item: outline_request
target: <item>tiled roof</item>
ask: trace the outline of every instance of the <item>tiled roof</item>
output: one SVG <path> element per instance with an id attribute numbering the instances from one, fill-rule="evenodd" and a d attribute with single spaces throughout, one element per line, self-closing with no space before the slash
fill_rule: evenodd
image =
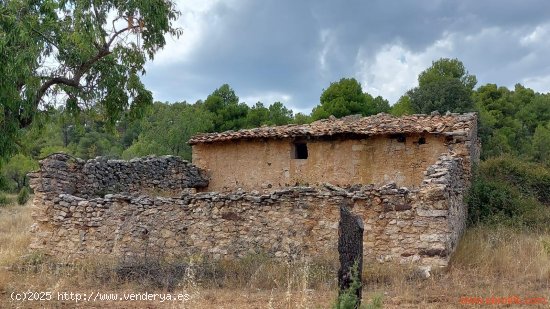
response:
<path id="1" fill-rule="evenodd" d="M 466 135 L 476 122 L 477 117 L 475 113 L 459 114 L 449 113 L 442 115 L 435 113 L 431 115 L 425 115 L 421 114 L 398 117 L 383 113 L 363 118 L 358 115 L 349 116 L 337 119 L 333 117 L 316 121 L 310 124 L 298 125 L 293 124 L 280 126 L 264 127 L 234 131 L 228 131 L 220 133 L 206 133 L 195 135 L 189 141 L 189 145 L 248 139 L 262 139 L 271 138 L 276 139 L 300 137 L 316 137 L 346 135 L 367 136 L 374 135 L 408 133 L 430 133 L 448 135 Z"/>

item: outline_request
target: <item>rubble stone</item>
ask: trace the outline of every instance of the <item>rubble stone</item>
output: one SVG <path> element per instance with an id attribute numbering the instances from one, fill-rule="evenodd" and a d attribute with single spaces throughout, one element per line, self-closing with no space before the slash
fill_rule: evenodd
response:
<path id="1" fill-rule="evenodd" d="M 232 139 L 239 134 L 255 134 L 263 138 L 301 133 L 320 134 L 339 134 L 360 128 L 364 134 L 394 133 L 424 130 L 431 134 L 443 134 L 449 138 L 449 151 L 438 156 L 436 162 L 418 170 L 421 180 L 418 186 L 408 187 L 400 186 L 390 179 L 384 185 L 364 184 L 339 185 L 319 179 L 319 185 L 299 184 L 287 187 L 262 186 L 249 190 L 234 190 L 222 193 L 209 191 L 207 173 L 189 162 L 173 156 L 149 157 L 127 161 L 98 158 L 86 161 L 63 154 L 51 155 L 40 162 L 40 170 L 30 174 L 30 183 L 35 193 L 31 248 L 55 255 L 76 258 L 101 254 L 111 254 L 116 256 L 153 254 L 174 257 L 203 255 L 215 258 L 238 258 L 255 253 L 265 253 L 281 260 L 328 255 L 333 257 L 337 251 L 338 236 L 339 204 L 348 203 L 353 213 L 361 217 L 365 225 L 363 243 L 365 262 L 394 260 L 403 263 L 411 263 L 430 268 L 446 266 L 465 227 L 467 211 L 463 198 L 471 177 L 471 166 L 479 157 L 476 127 L 471 124 L 476 115 L 434 115 L 411 115 L 401 121 L 384 114 L 369 118 L 375 122 L 368 123 L 358 118 L 325 120 L 310 126 L 286 126 L 282 128 L 265 128 L 213 135 L 202 135 L 193 139 L 191 143 L 212 142 L 217 139 Z M 456 137 L 466 137 L 467 144 Z"/>

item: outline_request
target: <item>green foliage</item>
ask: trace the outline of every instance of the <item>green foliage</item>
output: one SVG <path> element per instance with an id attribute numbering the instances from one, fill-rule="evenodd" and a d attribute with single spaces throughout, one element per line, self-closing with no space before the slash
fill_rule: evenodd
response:
<path id="1" fill-rule="evenodd" d="M 480 171 L 486 178 L 503 180 L 509 183 L 515 187 L 525 196 L 532 196 L 541 202 L 550 206 L 550 181 L 550 168 L 544 166 L 536 163 L 526 162 L 518 158 L 510 157 L 499 157 L 486 160 L 479 167 Z"/>
<path id="2" fill-rule="evenodd" d="M 21 189 L 18 194 L 17 198 L 17 202 L 19 205 L 23 205 L 26 204 L 30 197 L 30 192 L 29 188 L 25 186 L 26 187 L 21 188 Z"/>
<path id="3" fill-rule="evenodd" d="M 359 278 L 359 270 L 358 263 L 356 260 L 354 264 L 350 269 L 352 281 L 349 287 L 344 291 L 340 291 L 338 298 L 336 302 L 333 306 L 334 309 L 353 309 L 357 308 L 358 304 L 361 300 L 357 298 L 356 291 L 357 289 L 361 288 L 362 285 Z"/>
<path id="4" fill-rule="evenodd" d="M 361 283 L 359 279 L 359 273 L 358 264 L 356 261 L 351 269 L 352 281 L 348 289 L 340 293 L 336 301 L 331 308 L 336 309 L 354 309 L 358 307 L 359 300 L 355 292 L 357 289 L 362 287 Z M 377 309 L 383 307 L 382 299 L 382 295 L 377 294 L 373 298 L 372 302 L 368 303 L 362 303 L 360 308 L 371 309 Z"/>
<path id="5" fill-rule="evenodd" d="M 182 30 L 174 28 L 173 24 L 179 15 L 173 2 L 169 0 L 92 1 L 74 0 L 58 1 L 9 0 L 1 2 L 0 11 L 0 83 L 0 158 L 6 158 L 18 150 L 15 143 L 20 137 L 22 128 L 28 127 L 48 106 L 63 105 L 72 113 L 95 106 L 109 124 L 113 125 L 127 109 L 133 115 L 138 116 L 145 107 L 152 103 L 152 95 L 140 81 L 140 75 L 144 74 L 144 65 L 166 43 L 164 35 L 169 34 L 179 36 Z"/>
<path id="6" fill-rule="evenodd" d="M 0 207 L 9 205 L 11 202 L 11 200 L 2 192 L 0 192 Z"/>
<path id="7" fill-rule="evenodd" d="M 466 112 L 474 110 L 474 105 L 471 97 L 472 91 L 477 81 L 476 77 L 468 74 L 462 62 L 457 59 L 440 58 L 442 59 L 432 62 L 432 66 L 421 73 L 418 78 L 419 86 L 409 91 L 407 94 L 410 98 L 412 108 L 417 113 L 429 113 L 433 111 L 438 111 L 443 114 L 448 111 L 453 112 Z"/>
<path id="8" fill-rule="evenodd" d="M 73 150 L 72 152 L 78 157 L 86 159 L 94 158 L 98 156 L 106 156 L 115 158 L 120 157 L 122 150 L 117 144 L 115 137 L 110 134 L 94 131 L 89 131 L 79 138 L 78 143 L 71 145 Z"/>
<path id="9" fill-rule="evenodd" d="M 276 102 L 271 105 L 267 109 L 261 102 L 257 102 L 253 107 L 249 109 L 246 118 L 246 126 L 250 128 L 261 127 L 259 126 L 266 125 L 272 126 L 277 125 L 283 125 L 291 123 L 293 120 L 293 114 L 292 110 L 288 109 L 280 102 Z"/>
<path id="10" fill-rule="evenodd" d="M 539 124 L 535 130 L 532 140 L 532 148 L 533 146 L 532 154 L 535 160 L 539 162 L 547 164 L 547 166 L 550 166 L 550 122 L 545 126 Z"/>
<path id="11" fill-rule="evenodd" d="M 397 101 L 397 103 L 392 106 L 389 113 L 395 116 L 409 115 L 414 114 L 414 110 L 411 104 L 410 96 L 404 95 Z"/>
<path id="12" fill-rule="evenodd" d="M 513 157 L 490 158 L 480 164 L 478 174 L 472 184 L 467 200 L 469 207 L 469 220 L 470 224 L 484 223 L 505 225 L 519 228 L 546 229 L 550 223 L 550 190 L 550 170 L 539 164 L 525 162 Z"/>
<path id="13" fill-rule="evenodd" d="M 302 113 L 296 113 L 294 117 L 293 123 L 296 124 L 308 124 L 312 122 L 313 120 L 310 115 L 306 115 Z"/>
<path id="14" fill-rule="evenodd" d="M 548 128 L 550 121 L 550 95 L 536 93 L 532 90 L 517 84 L 512 92 L 504 87 L 498 87 L 492 83 L 480 87 L 473 94 L 475 105 L 480 117 L 480 123 L 479 134 L 483 144 L 482 153 L 483 158 L 508 154 L 536 160 L 541 163 L 548 162 Z"/>
<path id="15" fill-rule="evenodd" d="M 444 113 L 448 111 L 453 112 L 460 112 L 458 113 L 473 111 L 474 109 L 474 105 L 471 96 L 471 91 L 462 84 L 460 80 L 456 79 L 441 79 L 429 83 L 424 86 L 415 88 L 407 93 L 410 98 L 412 108 L 417 113 L 428 114 L 433 111 L 439 111 L 440 113 Z"/>
<path id="16" fill-rule="evenodd" d="M 476 76 L 469 74 L 460 60 L 447 58 L 441 58 L 438 60 L 432 62 L 432 66 L 421 73 L 418 78 L 419 87 L 423 87 L 438 81 L 447 79 L 458 80 L 466 89 L 473 90 L 477 82 Z"/>
<path id="17" fill-rule="evenodd" d="M 269 106 L 269 119 L 268 124 L 271 125 L 282 125 L 289 124 L 293 119 L 293 111 L 287 108 L 280 102 L 275 102 Z"/>
<path id="18" fill-rule="evenodd" d="M 208 111 L 201 105 L 192 105 L 185 103 L 177 103 L 171 104 L 155 103 L 143 120 L 141 124 L 141 132 L 137 140 L 128 148 L 122 153 L 122 157 L 126 159 L 154 154 L 157 155 L 164 155 L 168 154 L 181 156 L 187 159 L 191 159 L 191 147 L 186 143 L 192 136 L 200 132 L 207 132 L 212 130 L 214 126 L 213 121 L 214 115 Z"/>
<path id="19" fill-rule="evenodd" d="M 39 158 L 44 158 L 52 154 L 57 153 L 72 153 L 69 149 L 61 146 L 44 146 L 44 147 L 40 149 L 40 151 L 38 155 Z"/>
<path id="20" fill-rule="evenodd" d="M 246 121 L 248 126 L 252 128 L 257 127 L 259 127 L 265 124 L 269 121 L 269 109 L 265 107 L 263 103 L 259 102 L 257 102 L 248 112 Z"/>
<path id="21" fill-rule="evenodd" d="M 373 97 L 369 94 L 365 93 L 366 99 L 367 97 L 367 102 L 365 112 L 362 114 L 366 116 L 370 115 L 374 115 L 380 113 L 387 113 L 389 112 L 391 108 L 390 107 L 389 102 L 382 97 L 381 96 Z"/>
<path id="22" fill-rule="evenodd" d="M 4 173 L 0 173 L 0 192 L 3 191 L 12 191 L 13 189 L 12 185 L 8 179 L 2 174 Z"/>
<path id="23" fill-rule="evenodd" d="M 388 112 L 390 108 L 388 101 L 379 96 L 374 99 L 369 93 L 364 93 L 360 84 L 355 78 L 342 78 L 340 81 L 331 83 L 329 87 L 323 92 L 320 98 L 320 104 L 313 109 L 311 116 L 313 120 L 324 119 L 332 115 L 338 118 L 349 115 L 358 114 L 366 116 L 373 115 L 382 112 Z"/>
<path id="24" fill-rule="evenodd" d="M 11 181 L 15 184 L 16 193 L 22 188 L 27 185 L 27 179 L 26 174 L 34 170 L 38 170 L 38 163 L 31 158 L 22 154 L 17 154 L 10 159 L 2 168 L 2 172 L 3 176 Z"/>
<path id="25" fill-rule="evenodd" d="M 228 84 L 224 84 L 207 97 L 207 98 L 204 102 L 204 107 L 214 115 L 214 126 L 213 130 L 219 132 L 230 130 L 238 130 L 246 127 L 247 115 L 249 111 L 249 107 L 243 103 L 239 103 L 239 99 L 232 88 Z"/>

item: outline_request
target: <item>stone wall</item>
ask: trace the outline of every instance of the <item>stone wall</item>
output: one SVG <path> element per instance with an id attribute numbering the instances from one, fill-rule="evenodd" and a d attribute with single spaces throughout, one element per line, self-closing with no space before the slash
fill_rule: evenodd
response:
<path id="1" fill-rule="evenodd" d="M 40 172 L 30 174 L 31 184 L 35 192 L 40 193 L 57 194 L 64 193 L 86 198 L 101 196 L 110 193 L 146 193 L 179 194 L 184 188 L 199 188 L 208 186 L 208 180 L 202 171 L 188 162 L 176 156 L 149 157 L 127 161 L 121 160 L 110 160 L 100 157 L 86 161 L 63 154 L 54 154 L 40 162 Z"/>
<path id="2" fill-rule="evenodd" d="M 158 254 L 168 256 L 187 256 L 199 254 L 220 258 L 240 257 L 254 253 L 266 253 L 281 259 L 332 255 L 336 254 L 339 205 L 344 202 L 350 203 L 353 212 L 361 216 L 365 223 L 364 252 L 367 260 L 411 262 L 421 265 L 445 266 L 464 228 L 466 209 L 462 200 L 469 175 L 463 164 L 464 158 L 448 154 L 440 156 L 434 164 L 427 168 L 420 188 L 406 188 L 391 184 L 383 186 L 357 185 L 343 188 L 328 184 L 316 187 L 292 187 L 269 191 L 236 191 L 228 193 L 197 192 L 186 187 L 203 187 L 207 182 L 195 166 L 173 157 L 151 158 L 127 162 L 98 160 L 83 162 L 59 154 L 41 161 L 41 171 L 31 174 L 31 184 L 35 192 L 31 248 L 55 255 L 75 257 L 97 254 L 130 255 Z M 104 189 L 110 189 L 115 183 L 120 183 L 117 194 L 104 194 Z M 156 176 L 156 164 L 162 167 L 162 176 Z M 145 173 L 150 166 L 150 174 L 134 177 L 134 173 Z M 149 186 L 162 190 L 151 194 Z M 161 194 L 166 188 L 168 195 Z"/>

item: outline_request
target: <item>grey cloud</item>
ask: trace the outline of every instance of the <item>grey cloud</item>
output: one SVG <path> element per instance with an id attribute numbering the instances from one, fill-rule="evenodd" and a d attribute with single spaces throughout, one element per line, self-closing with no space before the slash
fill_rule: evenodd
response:
<path id="1" fill-rule="evenodd" d="M 289 94 L 293 99 L 286 104 L 301 108 L 310 108 L 317 104 L 322 90 L 338 78 L 353 76 L 357 71 L 357 57 L 360 49 L 367 61 L 372 59 L 384 44 L 398 43 L 414 52 L 421 52 L 448 33 L 453 34 L 458 44 L 451 55 L 464 61 L 470 71 L 488 82 L 503 80 L 501 68 L 534 50 L 537 58 L 541 56 L 534 46 L 520 46 L 521 34 L 530 32 L 539 24 L 549 20 L 550 14 L 550 2 L 542 0 L 514 1 L 445 1 L 441 0 L 419 1 L 271 1 L 242 1 L 237 8 L 220 3 L 206 15 L 204 36 L 186 61 L 168 66 L 156 66 L 150 63 L 145 82 L 162 100 L 179 101 L 203 98 L 223 83 L 229 83 L 241 98 L 263 92 L 276 92 Z M 516 75 L 508 78 L 519 82 L 527 73 L 538 76 L 550 73 L 544 65 L 530 63 L 522 67 L 509 69 Z M 326 69 L 321 70 L 319 56 L 324 46 L 321 37 L 322 31 L 328 31 L 331 43 L 325 57 Z M 498 29 L 495 34 L 482 37 L 469 46 L 464 36 L 477 36 L 482 29 Z"/>

